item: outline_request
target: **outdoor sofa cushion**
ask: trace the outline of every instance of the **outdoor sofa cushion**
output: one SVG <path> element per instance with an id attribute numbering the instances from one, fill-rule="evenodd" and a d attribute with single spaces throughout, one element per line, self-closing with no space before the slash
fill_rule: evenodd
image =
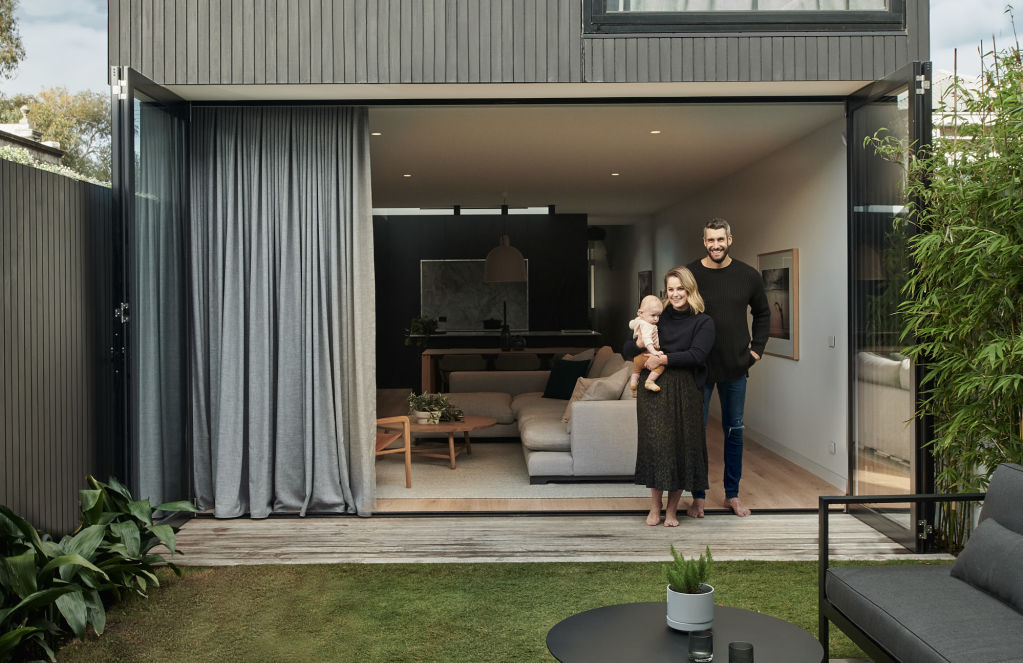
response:
<path id="1" fill-rule="evenodd" d="M 1001 663 L 1020 660 L 1023 649 L 1023 615 L 1001 601 L 950 575 L 951 564 L 928 566 L 847 566 L 830 568 L 827 572 L 826 589 L 829 600 L 867 634 L 885 646 L 898 660 L 916 663 L 967 661 L 974 663 Z"/>
<path id="2" fill-rule="evenodd" d="M 1018 611 L 1023 612 L 1023 535 L 1011 531 L 1002 526 L 992 517 L 982 521 L 972 534 L 951 570 L 951 575 L 1010 604 Z"/>

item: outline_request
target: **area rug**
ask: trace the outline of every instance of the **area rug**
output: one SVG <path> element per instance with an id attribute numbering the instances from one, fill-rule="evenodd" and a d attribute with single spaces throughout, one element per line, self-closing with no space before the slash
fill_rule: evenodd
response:
<path id="1" fill-rule="evenodd" d="M 629 483 L 555 483 L 530 485 L 520 443 L 514 442 L 474 442 L 471 456 L 460 454 L 456 460 L 456 469 L 452 470 L 447 460 L 416 456 L 412 460 L 412 489 L 405 489 L 404 461 L 401 454 L 380 457 L 376 463 L 376 497 L 381 498 L 561 498 L 613 497 L 649 497 L 649 489 Z"/>

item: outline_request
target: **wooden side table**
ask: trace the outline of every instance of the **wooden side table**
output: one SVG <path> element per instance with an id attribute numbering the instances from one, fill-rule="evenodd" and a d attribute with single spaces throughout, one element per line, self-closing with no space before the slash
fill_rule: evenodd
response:
<path id="1" fill-rule="evenodd" d="M 446 446 L 442 443 L 430 445 L 412 445 L 412 454 L 435 458 L 449 459 L 451 469 L 456 469 L 456 457 L 464 451 L 467 455 L 471 455 L 470 431 L 478 430 L 494 426 L 497 422 L 496 418 L 472 415 L 466 415 L 462 421 L 448 422 L 444 421 L 434 424 L 427 424 L 411 423 L 411 433 L 447 433 L 448 441 Z M 462 433 L 464 438 L 462 443 L 456 447 L 454 437 L 455 433 Z"/>

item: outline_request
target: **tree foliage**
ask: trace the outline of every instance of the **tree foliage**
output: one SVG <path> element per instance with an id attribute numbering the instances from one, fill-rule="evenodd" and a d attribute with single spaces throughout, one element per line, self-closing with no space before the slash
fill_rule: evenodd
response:
<path id="1" fill-rule="evenodd" d="M 62 164 L 90 179 L 100 181 L 109 181 L 111 164 L 111 130 L 109 96 L 90 90 L 71 92 L 63 87 L 54 87 L 32 95 L 16 95 L 0 100 L 0 118 L 4 122 L 18 122 L 21 117 L 20 107 L 27 105 L 29 109 L 29 120 L 45 141 L 57 141 L 66 153 L 62 160 Z"/>
<path id="2" fill-rule="evenodd" d="M 10 78 L 23 58 L 25 53 L 18 27 L 15 12 L 17 5 L 17 0 L 0 0 L 0 79 Z"/>
<path id="3" fill-rule="evenodd" d="M 970 89 L 957 77 L 936 114 L 952 130 L 934 140 L 932 148 L 905 161 L 911 213 L 908 222 L 915 232 L 908 242 L 915 268 L 903 289 L 904 341 L 910 343 L 904 352 L 927 368 L 922 387 L 921 414 L 933 417 L 934 427 L 932 451 L 937 467 L 936 486 L 939 491 L 955 492 L 985 490 L 992 470 L 1001 462 L 1023 462 L 1023 184 L 1023 65 L 1018 48 L 988 54 L 978 89 Z M 961 511 L 947 511 L 942 521 L 948 545 L 954 550 L 962 546 L 970 524 Z M 888 136 L 876 135 L 870 140 L 886 157 L 900 161 L 906 149 Z"/>

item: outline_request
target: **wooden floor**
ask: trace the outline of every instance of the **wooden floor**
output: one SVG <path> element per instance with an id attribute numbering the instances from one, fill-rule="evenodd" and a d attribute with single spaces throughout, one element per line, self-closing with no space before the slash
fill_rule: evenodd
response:
<path id="1" fill-rule="evenodd" d="M 670 543 L 687 556 L 701 553 L 708 544 L 717 560 L 816 560 L 818 523 L 816 514 L 756 514 L 744 520 L 731 515 L 710 516 L 699 520 L 684 518 L 678 528 L 647 527 L 641 515 L 483 516 L 384 517 L 362 518 L 356 516 L 303 518 L 281 517 L 262 520 L 197 518 L 185 523 L 177 537 L 177 546 L 185 555 L 173 557 L 176 564 L 198 566 L 335 563 L 563 562 L 632 561 L 666 561 Z M 866 560 L 919 558 L 853 517 L 838 513 L 830 515 L 832 560 Z"/>
<path id="2" fill-rule="evenodd" d="M 845 494 L 845 487 L 837 487 L 747 438 L 744 444 L 743 471 L 740 496 L 747 506 L 755 510 L 817 509 L 819 495 Z M 377 499 L 375 512 L 394 514 L 432 512 L 513 512 L 618 511 L 633 512 L 648 509 L 649 500 L 645 498 L 557 498 L 494 499 L 482 494 L 473 498 L 451 499 Z M 723 434 L 719 423 L 712 420 L 707 432 L 710 488 L 707 493 L 707 507 L 720 510 L 724 500 L 723 477 Z M 378 417 L 405 414 L 407 390 L 378 390 Z M 413 458 L 413 482 L 416 481 L 415 462 Z"/>

